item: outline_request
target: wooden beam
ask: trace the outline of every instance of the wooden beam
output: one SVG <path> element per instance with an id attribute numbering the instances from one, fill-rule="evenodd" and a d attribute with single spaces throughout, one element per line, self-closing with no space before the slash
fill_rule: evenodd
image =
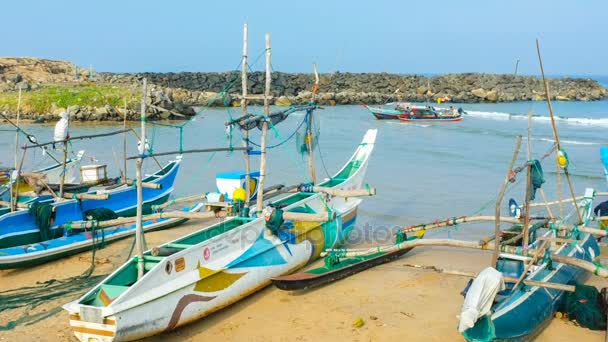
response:
<path id="1" fill-rule="evenodd" d="M 511 173 L 514 165 L 517 159 L 521 146 L 522 135 L 518 135 L 516 138 L 515 147 L 513 155 L 508 167 L 507 174 L 504 181 L 496 201 L 495 210 L 495 215 L 494 219 L 495 223 L 495 230 L 494 234 L 495 240 L 495 248 L 492 259 L 491 265 L 495 266 L 498 258 L 501 241 L 500 227 L 501 219 L 500 217 L 501 213 L 501 206 L 503 198 L 511 179 Z"/>

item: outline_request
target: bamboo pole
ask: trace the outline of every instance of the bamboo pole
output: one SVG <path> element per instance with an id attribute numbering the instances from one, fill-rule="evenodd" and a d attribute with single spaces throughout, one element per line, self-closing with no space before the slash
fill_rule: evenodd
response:
<path id="1" fill-rule="evenodd" d="M 190 219 L 198 219 L 221 218 L 226 217 L 226 211 L 214 212 L 211 211 L 203 212 L 167 211 L 169 212 L 158 213 L 142 216 L 142 221 L 146 221 L 171 218 Z M 81 229 L 100 228 L 104 228 L 118 226 L 128 224 L 135 222 L 137 223 L 138 217 L 120 217 L 120 218 L 104 221 L 80 221 L 68 223 L 61 225 L 60 228 Z"/>
<path id="2" fill-rule="evenodd" d="M 25 209 L 29 208 L 29 205 L 24 203 L 18 203 L 18 202 L 14 204 L 9 201 L 0 201 L 0 206 L 4 206 L 9 207 L 13 204 L 15 208 Z"/>
<path id="3" fill-rule="evenodd" d="M 194 219 L 198 219 L 223 218 L 227 217 L 226 211 L 220 211 L 216 212 L 212 211 L 200 212 L 169 211 L 142 216 L 142 221 L 146 221 L 171 218 Z M 105 221 L 80 221 L 67 223 L 60 226 L 60 228 L 78 229 L 103 228 L 118 226 L 136 222 L 137 224 L 138 217 L 123 217 Z M 283 215 L 284 220 L 307 222 L 314 222 L 323 223 L 336 217 L 334 216 L 333 218 L 326 213 L 320 213 L 314 214 L 294 212 L 284 212 Z"/>
<path id="4" fill-rule="evenodd" d="M 243 33 L 243 45 L 242 68 L 242 92 L 241 107 L 243 116 L 247 116 L 247 97 L 248 75 L 247 71 L 248 65 L 248 24 L 245 22 Z M 250 182 L 250 175 L 251 171 L 249 149 L 249 130 L 243 130 L 243 147 L 246 149 L 244 153 L 245 171 L 245 182 L 246 200 L 244 204 L 244 208 L 249 208 L 249 204 L 251 195 Z M 233 130 L 233 127 L 229 128 Z"/>
<path id="5" fill-rule="evenodd" d="M 16 210 L 15 206 L 18 202 L 19 195 L 20 189 L 20 181 L 23 165 L 25 158 L 26 154 L 26 150 L 24 150 L 21 156 L 21 160 L 18 167 L 16 177 L 15 183 L 14 200 L 12 201 L 13 205 L 10 209 L 12 210 L 10 211 L 14 211 Z"/>
<path id="6" fill-rule="evenodd" d="M 556 143 L 558 151 L 561 150 L 561 145 L 556 125 L 550 98 L 549 92 L 548 83 L 545 77 L 540 48 L 539 42 L 537 38 L 536 43 L 537 51 L 542 77 L 546 98 L 550 114 L 551 121 L 553 133 Z M 573 185 L 567 168 L 565 166 L 563 170 L 569 187 L 571 196 L 574 200 L 575 196 Z M 582 215 L 578 206 L 574 205 L 576 210 L 579 224 L 583 223 Z"/>
<path id="7" fill-rule="evenodd" d="M 141 187 L 145 188 L 154 189 L 161 189 L 162 187 L 162 185 L 158 183 L 142 182 L 141 183 Z M 126 183 L 124 184 L 132 184 L 137 186 L 137 182 L 136 180 L 134 181 L 130 179 L 126 179 Z"/>
<path id="8" fill-rule="evenodd" d="M 17 114 L 15 138 L 15 149 L 14 164 L 14 168 L 16 171 L 18 167 L 19 153 L 19 140 L 20 110 L 22 91 L 21 84 L 19 88 L 17 110 Z M 8 185 L 9 183 L 9 188 L 10 204 L 9 209 L 12 211 L 18 207 L 13 205 L 13 199 L 17 204 L 17 198 L 14 193 L 15 190 L 13 189 L 12 176 L 12 171 L 10 174 Z"/>
<path id="9" fill-rule="evenodd" d="M 501 212 L 501 206 L 504 195 L 510 182 L 510 178 L 513 167 L 517 159 L 521 146 L 521 142 L 522 138 L 520 134 L 516 138 L 515 147 L 511 161 L 510 161 L 506 176 L 501 189 L 497 198 L 495 209 L 495 247 L 492 259 L 491 265 L 496 265 L 497 260 L 500 252 L 499 248 L 500 248 L 501 239 L 500 224 L 501 220 L 500 216 Z"/>
<path id="10" fill-rule="evenodd" d="M 400 231 L 406 233 L 410 232 L 414 232 L 422 230 L 426 230 L 450 226 L 462 223 L 479 222 L 494 222 L 497 218 L 494 216 L 487 216 L 479 215 L 477 216 L 465 216 L 443 219 L 445 220 L 439 220 L 432 223 L 424 224 L 420 224 L 406 227 Z M 511 217 L 499 217 L 499 221 L 503 222 L 515 224 L 522 223 L 519 219 Z"/>
<path id="11" fill-rule="evenodd" d="M 144 274 L 144 260 L 143 255 L 144 249 L 143 221 L 142 223 L 143 209 L 143 198 L 142 175 L 142 167 L 144 159 L 142 156 L 145 154 L 146 134 L 146 107 L 147 85 L 147 79 L 143 78 L 143 94 L 141 106 L 141 114 L 140 118 L 141 124 L 141 141 L 139 150 L 140 156 L 136 161 L 136 184 L 137 188 L 136 231 L 136 240 L 138 260 L 138 280 L 142 278 Z"/>
<path id="12" fill-rule="evenodd" d="M 550 218 L 553 219 L 554 219 L 555 216 L 554 216 L 550 207 L 550 206 L 545 204 L 546 209 Z M 541 188 L 539 189 L 538 189 L 544 202 L 546 203 L 547 201 L 545 193 L 543 189 Z"/>
<path id="13" fill-rule="evenodd" d="M 536 251 L 532 259 L 526 266 L 524 270 L 517 281 L 515 283 L 512 289 L 513 292 L 517 287 L 524 279 L 527 275 L 527 273 L 532 266 L 536 261 L 541 254 L 544 253 L 546 245 L 547 245 L 548 241 L 544 240 Z M 524 234 L 524 239 L 526 235 L 527 234 Z"/>
<path id="14" fill-rule="evenodd" d="M 547 206 L 554 205 L 562 203 L 567 203 L 575 201 L 578 201 L 584 198 L 586 196 L 578 196 L 574 198 L 568 198 L 561 200 L 547 201 L 540 203 L 532 203 L 531 202 L 530 207 Z"/>
<path id="15" fill-rule="evenodd" d="M 64 191 L 65 177 L 67 161 L 68 151 L 68 141 L 67 139 L 63 141 L 63 154 L 62 171 L 60 181 L 59 193 L 59 197 L 63 197 Z"/>
<path id="16" fill-rule="evenodd" d="M 109 194 L 101 194 L 81 193 L 64 193 L 63 196 L 64 199 L 75 199 L 73 198 L 79 199 L 100 200 L 106 200 L 110 197 Z"/>
<path id="17" fill-rule="evenodd" d="M 206 194 L 202 194 L 198 195 L 194 195 L 175 199 L 171 200 L 159 205 L 152 205 L 152 210 L 157 211 L 159 211 L 176 204 L 189 203 L 199 201 L 206 199 Z"/>
<path id="18" fill-rule="evenodd" d="M 263 190 L 264 186 L 266 169 L 266 139 L 268 128 L 268 120 L 267 118 L 270 114 L 270 105 L 269 101 L 271 82 L 271 72 L 270 68 L 271 62 L 271 51 L 270 34 L 266 32 L 266 72 L 264 106 L 264 114 L 266 118 L 263 123 L 262 130 L 261 141 L 260 170 L 259 183 L 258 188 Z M 256 206 L 257 213 L 260 213 L 263 209 L 263 192 L 258 194 Z"/>
<path id="19" fill-rule="evenodd" d="M 121 181 L 126 184 L 127 174 L 127 132 L 126 128 L 127 122 L 127 100 L 125 97 L 124 102 L 124 106 L 123 125 L 123 129 L 125 132 L 123 134 L 123 173 Z"/>
<path id="20" fill-rule="evenodd" d="M 314 115 L 314 111 L 315 110 L 311 109 L 308 111 L 309 115 L 308 121 L 309 119 L 307 134 L 307 142 L 309 153 L 308 159 L 309 163 L 308 164 L 310 178 L 312 185 L 316 184 L 316 179 L 314 159 L 313 148 L 313 131 Z M 312 90 L 311 101 L 313 104 L 316 100 L 316 94 L 318 90 L 319 81 L 319 77 L 317 69 L 317 65 L 315 62 L 313 65 L 313 70 L 315 78 L 315 83 Z"/>
<path id="21" fill-rule="evenodd" d="M 17 126 L 15 136 L 15 150 L 14 163 L 14 167 L 16 170 L 18 166 L 19 144 L 19 136 L 20 114 L 20 110 L 22 94 L 22 88 L 20 84 L 19 88 L 18 99 L 17 109 L 17 113 L 16 126 Z"/>
<path id="22" fill-rule="evenodd" d="M 477 277 L 477 274 L 471 272 L 467 272 L 455 270 L 449 270 L 438 268 L 434 266 L 430 266 L 411 264 L 403 264 L 403 266 L 421 269 L 434 271 L 440 273 L 452 275 L 463 276 L 473 278 Z M 557 283 L 536 281 L 530 280 L 525 280 L 522 282 L 526 285 L 554 289 L 571 292 L 575 292 L 575 286 L 571 285 L 566 285 Z M 506 282 L 514 282 L 518 280 L 516 278 L 508 277 L 503 275 L 503 280 Z"/>
<path id="23" fill-rule="evenodd" d="M 346 190 L 334 188 L 317 186 L 313 186 L 312 192 L 317 193 L 325 193 L 332 196 L 337 197 L 363 197 L 372 196 L 376 195 L 376 188 L 370 187 L 367 189 L 362 189 Z M 298 187 L 297 187 L 290 190 L 289 192 L 294 193 L 299 191 Z"/>
<path id="24" fill-rule="evenodd" d="M 162 170 L 163 168 L 162 164 L 160 162 L 155 156 L 156 155 L 150 155 L 148 156 L 152 157 L 155 162 L 159 168 L 160 169 Z M 129 129 L 135 136 L 140 142 L 141 140 L 141 138 L 139 134 L 131 127 L 129 127 Z M 137 155 L 136 157 L 128 158 L 130 157 L 125 158 L 128 160 L 133 159 L 137 159 L 138 157 Z"/>
<path id="25" fill-rule="evenodd" d="M 591 262 L 572 257 L 561 255 L 551 255 L 551 258 L 553 261 L 578 267 L 590 272 L 596 275 L 604 278 L 608 278 L 608 269 L 604 268 L 605 267 L 600 267 L 595 264 Z"/>
<path id="26" fill-rule="evenodd" d="M 245 147 L 232 147 L 234 148 L 226 147 L 222 147 L 218 148 L 196 149 L 189 150 L 173 151 L 156 153 L 150 154 L 150 153 L 145 155 L 144 158 L 151 157 L 156 160 L 155 156 L 161 156 L 178 154 L 183 155 L 183 154 L 198 153 L 205 153 L 214 152 L 229 151 L 227 152 L 245 150 Z M 131 156 L 126 159 L 131 160 L 140 158 L 140 156 Z"/>
<path id="27" fill-rule="evenodd" d="M 530 207 L 529 207 L 531 195 L 531 172 L 532 168 L 531 159 L 531 136 L 532 114 L 531 109 L 528 113 L 527 145 L 527 150 L 526 159 L 528 163 L 526 173 L 526 190 L 524 219 L 523 234 L 523 238 L 522 245 L 524 249 L 527 249 L 529 241 L 529 234 L 528 234 L 530 218 Z"/>

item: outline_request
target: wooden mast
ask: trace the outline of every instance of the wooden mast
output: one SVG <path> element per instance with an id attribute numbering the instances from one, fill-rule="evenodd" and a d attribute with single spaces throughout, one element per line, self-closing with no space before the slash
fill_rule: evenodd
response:
<path id="1" fill-rule="evenodd" d="M 314 139 L 313 124 L 314 110 L 310 109 L 309 112 L 309 118 L 308 129 L 307 133 L 306 140 L 308 146 L 309 156 L 309 164 L 308 162 L 310 178 L 312 185 L 316 184 L 316 178 L 314 161 L 313 148 L 313 137 Z M 317 65 L 315 62 L 313 65 L 313 70 L 315 78 L 315 83 L 312 89 L 311 102 L 314 104 L 316 100 L 316 94 L 318 90 L 319 82 L 319 78 L 317 69 Z"/>
<path id="2" fill-rule="evenodd" d="M 19 141 L 20 109 L 22 92 L 22 88 L 20 84 L 19 88 L 17 110 L 17 115 L 15 141 L 15 148 L 14 165 L 15 173 L 18 168 L 19 152 Z M 13 187 L 12 178 L 13 173 L 12 172 L 9 178 L 10 202 L 10 210 L 15 211 L 17 207 L 18 198 L 15 196 Z"/>
<path id="3" fill-rule="evenodd" d="M 550 115 L 553 133 L 558 152 L 561 150 L 561 145 L 558 134 L 549 94 L 548 83 L 545 77 L 543 64 L 540 51 L 540 47 L 538 39 L 536 39 L 536 43 L 537 51 L 545 93 L 546 99 L 550 113 Z M 566 165 L 563 169 L 569 188 L 571 196 L 574 199 L 575 197 L 574 189 Z M 583 223 L 582 216 L 579 208 L 575 200 L 574 201 L 574 206 L 576 210 L 579 222 L 579 224 Z M 558 166 L 558 178 L 559 176 L 559 164 Z"/>
<path id="4" fill-rule="evenodd" d="M 528 119 L 527 142 L 527 151 L 526 156 L 527 160 L 526 177 L 526 187 L 524 221 L 523 232 L 523 239 L 522 244 L 524 249 L 528 249 L 529 240 L 529 236 L 528 229 L 529 231 L 530 213 L 530 200 L 532 192 L 530 188 L 531 186 L 531 171 L 532 167 L 531 160 L 531 134 L 532 116 L 532 112 L 528 110 Z"/>
<path id="5" fill-rule="evenodd" d="M 241 105 L 243 116 L 247 115 L 247 92 L 248 78 L 247 74 L 248 62 L 248 24 L 244 23 L 243 40 L 242 72 L 241 79 L 242 77 L 242 94 Z M 243 130 L 243 145 L 246 149 L 244 153 L 245 167 L 245 183 L 246 199 L 244 204 L 245 208 L 249 207 L 251 191 L 250 186 L 250 166 L 249 143 L 249 130 Z"/>
<path id="6" fill-rule="evenodd" d="M 65 177 L 67 161 L 68 149 L 68 143 L 67 136 L 63 141 L 63 154 L 62 171 L 60 181 L 59 197 L 63 199 L 64 191 Z M 69 118 L 69 113 L 68 116 Z"/>
<path id="7" fill-rule="evenodd" d="M 144 158 L 143 157 L 146 151 L 146 107 L 147 85 L 147 79 L 143 78 L 143 94 L 141 106 L 141 115 L 140 119 L 141 123 L 141 137 L 139 151 L 140 156 L 136 161 L 136 175 L 137 197 L 136 231 L 136 241 L 138 260 L 138 279 L 144 276 L 144 266 L 143 249 L 144 251 L 142 218 L 143 212 L 142 168 Z"/>
<path id="8" fill-rule="evenodd" d="M 264 121 L 262 127 L 260 155 L 260 172 L 258 189 L 260 189 L 257 198 L 256 209 L 259 214 L 263 209 L 263 192 L 265 179 L 266 167 L 266 137 L 268 129 L 268 119 L 270 112 L 270 104 L 269 102 L 270 98 L 271 76 L 270 66 L 271 64 L 271 54 L 270 33 L 266 33 L 265 39 L 266 41 L 266 74 L 264 100 Z"/>
<path id="9" fill-rule="evenodd" d="M 123 126 L 123 130 L 126 130 L 123 134 L 123 175 L 121 181 L 122 183 L 126 183 L 127 175 L 127 133 L 126 129 L 127 113 L 127 100 L 125 97 L 124 101 L 124 105 Z"/>
<path id="10" fill-rule="evenodd" d="M 503 185 L 497 199 L 495 209 L 495 246 L 493 255 L 492 260 L 492 266 L 495 267 L 498 257 L 500 253 L 500 248 L 501 238 L 500 225 L 501 203 L 509 183 L 512 170 L 515 163 L 520 150 L 522 137 L 519 134 L 516 139 L 515 148 L 512 159 L 511 159 Z"/>

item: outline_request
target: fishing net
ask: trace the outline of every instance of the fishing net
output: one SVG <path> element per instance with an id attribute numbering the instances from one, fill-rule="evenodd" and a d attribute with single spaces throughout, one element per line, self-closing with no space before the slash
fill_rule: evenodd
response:
<path id="1" fill-rule="evenodd" d="M 541 164 L 539 160 L 530 161 L 531 166 L 530 183 L 530 200 L 535 200 L 536 191 L 541 188 L 542 185 L 545 181 Z"/>
<path id="2" fill-rule="evenodd" d="M 51 236 L 51 231 L 50 231 L 52 215 L 53 215 L 52 209 L 52 205 L 49 203 L 44 203 L 36 202 L 30 205 L 29 213 L 35 217 L 35 221 L 40 231 L 40 241 L 47 241 Z"/>
<path id="3" fill-rule="evenodd" d="M 272 233 L 276 235 L 277 231 L 278 232 L 282 225 L 284 221 L 283 216 L 283 210 L 279 209 L 275 209 L 270 215 L 266 221 L 265 225 Z"/>
<path id="4" fill-rule="evenodd" d="M 581 326 L 594 330 L 607 330 L 605 305 L 599 292 L 595 287 L 576 283 L 577 282 L 570 282 L 569 285 L 575 285 L 575 292 L 567 292 L 561 305 L 558 310 L 567 315 L 570 320 L 574 320 Z"/>
<path id="5" fill-rule="evenodd" d="M 103 208 L 90 209 L 92 210 L 85 211 L 84 215 L 87 220 L 94 221 L 105 221 L 115 219 L 119 218 L 118 217 L 118 216 L 113 210 L 106 208 L 101 207 Z"/>
<path id="6" fill-rule="evenodd" d="M 309 142 L 311 142 L 312 147 L 313 151 L 316 148 L 320 134 L 320 130 L 319 126 L 316 121 L 311 124 L 310 119 L 309 119 L 313 110 L 308 109 L 306 115 L 303 127 L 296 132 L 296 148 L 298 152 L 303 155 L 310 153 Z M 310 135 L 308 134 L 309 130 L 312 134 Z"/>

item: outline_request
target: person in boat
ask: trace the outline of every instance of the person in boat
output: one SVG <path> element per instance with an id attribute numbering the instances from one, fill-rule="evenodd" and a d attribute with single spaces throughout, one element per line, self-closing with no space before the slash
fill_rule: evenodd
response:
<path id="1" fill-rule="evenodd" d="M 459 114 L 459 110 L 458 110 L 452 106 L 448 107 L 450 108 L 450 112 L 453 117 L 457 117 Z"/>

